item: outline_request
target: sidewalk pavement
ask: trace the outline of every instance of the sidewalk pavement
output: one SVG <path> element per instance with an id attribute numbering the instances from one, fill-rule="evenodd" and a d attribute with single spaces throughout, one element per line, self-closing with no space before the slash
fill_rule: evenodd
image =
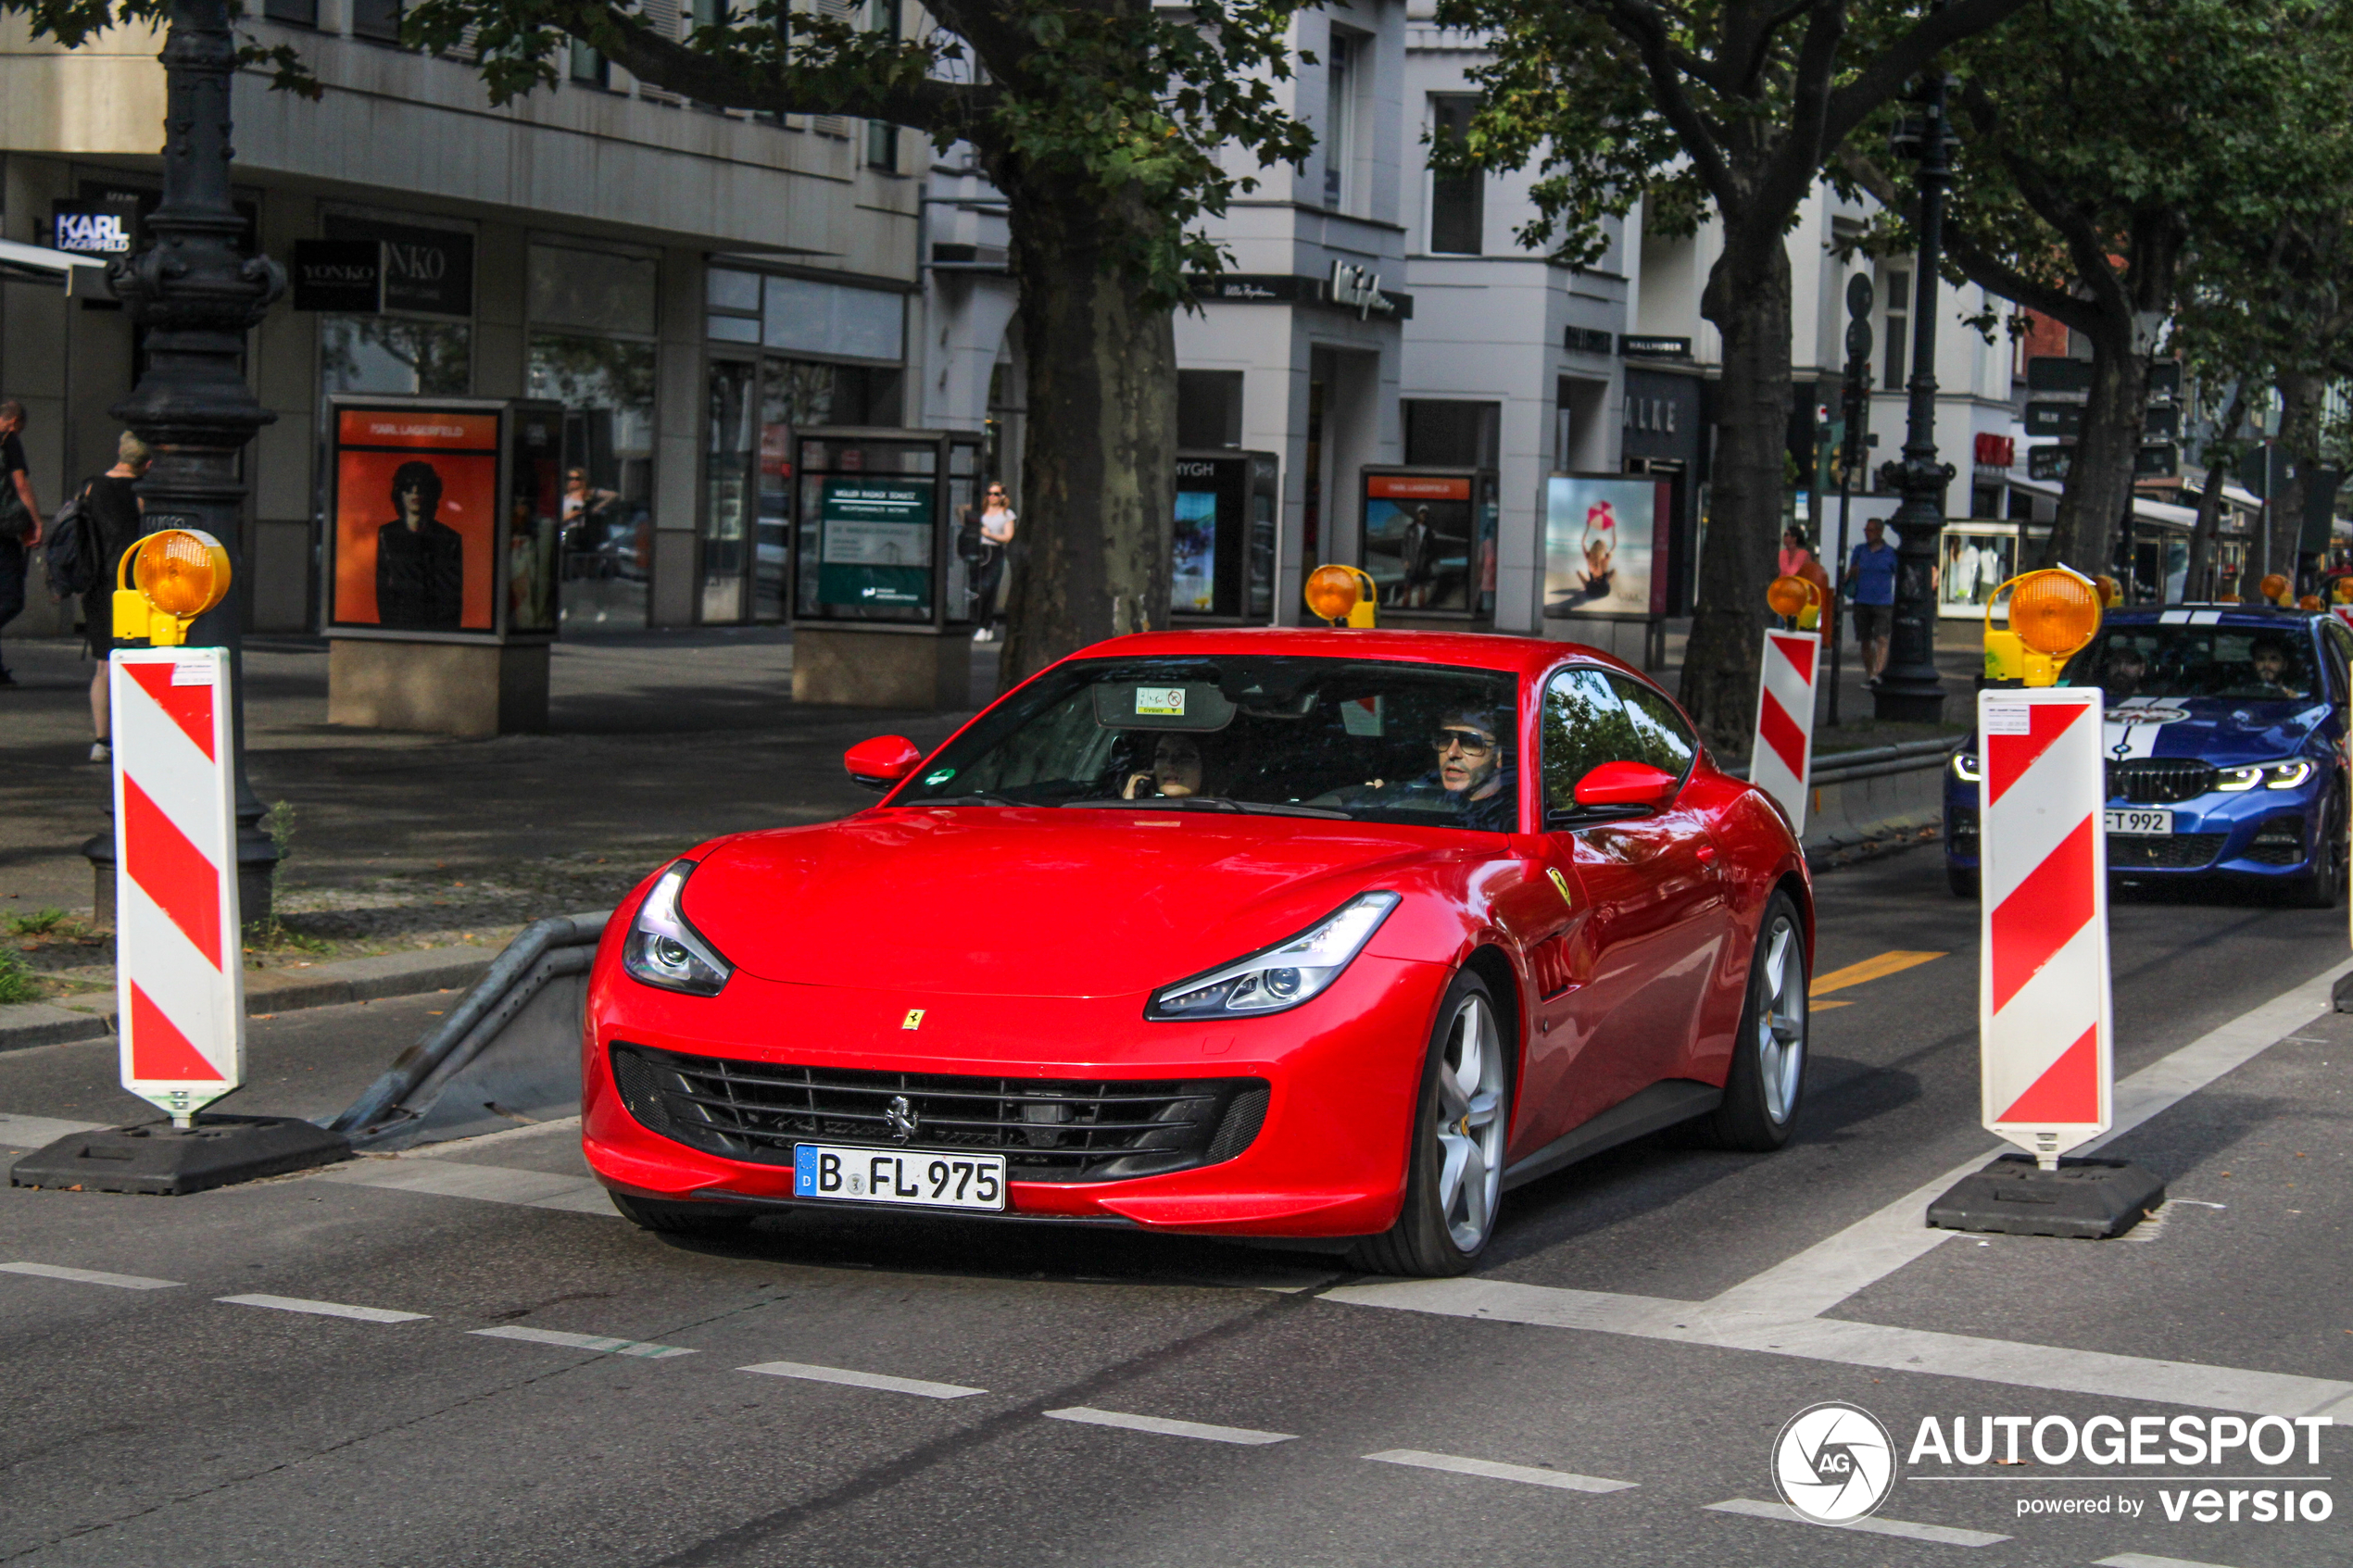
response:
<path id="1" fill-rule="evenodd" d="M 347 984 L 385 985 L 384 977 L 339 978 L 353 960 L 435 951 L 458 965 L 485 962 L 522 924 L 549 913 L 609 908 L 665 859 L 721 833 L 833 819 L 874 799 L 843 774 L 841 752 L 872 734 L 900 734 L 928 747 L 970 715 L 800 707 L 790 700 L 791 633 L 775 627 L 573 637 L 552 651 L 550 733 L 472 742 L 328 725 L 324 642 L 259 635 L 246 646 L 248 776 L 264 805 L 284 802 L 291 837 L 275 899 L 281 927 L 246 948 L 255 1010 Z M 111 935 L 88 928 L 94 878 L 80 844 L 108 830 L 107 769 L 90 762 L 86 689 L 94 666 L 71 642 L 9 640 L 19 685 L 0 695 L 0 956 L 32 971 L 44 1001 L 89 1013 L 112 1009 Z M 1843 699 L 1849 724 L 1818 734 L 1822 752 L 1921 738 L 1935 727 L 1871 725 L 1869 697 L 1851 658 Z M 1951 690 L 1965 699 L 1976 655 L 1973 625 L 1939 640 Z M 974 708 L 994 688 L 1000 643 L 975 646 Z M 448 985 L 449 964 L 424 963 L 415 981 Z M 1680 628 L 1669 635 L 1669 659 L 1681 656 Z M 1657 672 L 1673 690 L 1674 667 Z"/>

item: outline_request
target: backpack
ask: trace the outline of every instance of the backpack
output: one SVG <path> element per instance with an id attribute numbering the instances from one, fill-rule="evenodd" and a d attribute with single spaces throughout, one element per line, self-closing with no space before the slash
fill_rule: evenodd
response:
<path id="1" fill-rule="evenodd" d="M 59 600 L 83 596 L 98 586 L 106 571 L 96 523 L 88 512 L 89 483 L 55 511 L 42 547 L 44 567 L 51 593 Z"/>

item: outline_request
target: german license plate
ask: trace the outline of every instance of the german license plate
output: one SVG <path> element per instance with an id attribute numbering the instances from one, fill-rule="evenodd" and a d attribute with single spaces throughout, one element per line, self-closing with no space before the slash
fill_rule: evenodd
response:
<path id="1" fill-rule="evenodd" d="M 1000 1211 L 1005 1208 L 1005 1164 L 1002 1155 L 800 1143 L 795 1146 L 795 1197 L 916 1207 Z"/>
<path id="2" fill-rule="evenodd" d="M 2108 834 L 2133 835 L 2170 835 L 2174 832 L 2173 813 L 2168 810 L 2108 809 L 2105 812 L 2105 829 Z"/>

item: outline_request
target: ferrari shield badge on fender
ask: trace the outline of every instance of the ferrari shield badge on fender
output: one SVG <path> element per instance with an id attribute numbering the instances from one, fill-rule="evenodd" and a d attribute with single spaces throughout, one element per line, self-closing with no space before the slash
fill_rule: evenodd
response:
<path id="1" fill-rule="evenodd" d="M 912 1031 L 920 1028 L 925 1013 L 925 1009 L 911 1009 L 905 1013 L 901 1026 L 903 1030 Z"/>
<path id="2" fill-rule="evenodd" d="M 1568 907 L 1573 909 L 1576 906 L 1575 895 L 1567 880 L 1557 868 L 1547 868 L 1547 874 Z"/>

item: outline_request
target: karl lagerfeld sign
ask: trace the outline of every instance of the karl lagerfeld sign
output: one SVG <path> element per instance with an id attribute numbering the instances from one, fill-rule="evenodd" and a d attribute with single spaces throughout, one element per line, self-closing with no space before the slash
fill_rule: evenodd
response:
<path id="1" fill-rule="evenodd" d="M 133 248 L 131 211 L 120 207 L 63 201 L 53 202 L 52 249 L 70 254 L 94 256 L 129 256 Z"/>
<path id="2" fill-rule="evenodd" d="M 383 309 L 384 264 L 382 242 L 371 240 L 302 240 L 295 243 L 290 271 L 294 307 L 296 310 L 372 314 Z"/>

